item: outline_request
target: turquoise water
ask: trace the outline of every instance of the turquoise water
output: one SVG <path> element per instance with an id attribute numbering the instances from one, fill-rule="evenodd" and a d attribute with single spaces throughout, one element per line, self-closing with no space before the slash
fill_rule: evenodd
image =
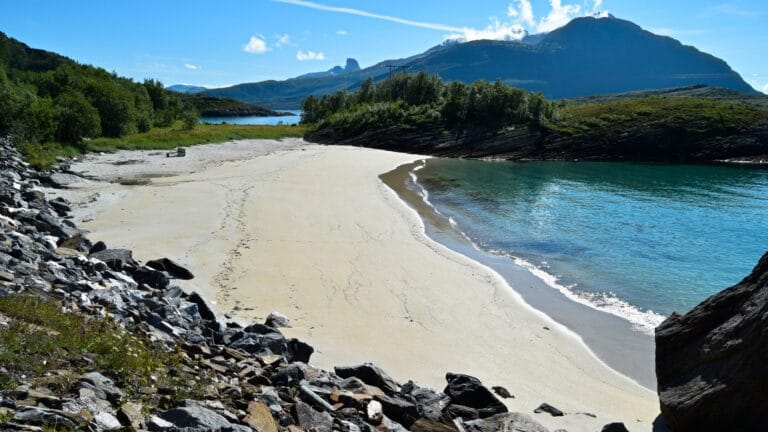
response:
<path id="1" fill-rule="evenodd" d="M 737 282 L 747 275 L 768 247 L 768 170 L 741 167 L 578 162 L 532 162 L 524 163 L 439 159 L 431 159 L 416 173 L 418 182 L 427 192 L 429 201 L 440 213 L 451 218 L 477 247 L 510 258 L 527 267 L 551 286 L 577 301 L 630 320 L 639 328 L 648 332 L 672 311 L 685 312 L 707 297 Z"/>
<path id="2" fill-rule="evenodd" d="M 289 112 L 295 115 L 291 116 L 252 116 L 230 117 L 201 117 L 201 122 L 213 124 L 220 124 L 225 123 L 230 124 L 257 125 L 298 124 L 300 120 L 301 110 L 276 110 L 282 112 Z"/>

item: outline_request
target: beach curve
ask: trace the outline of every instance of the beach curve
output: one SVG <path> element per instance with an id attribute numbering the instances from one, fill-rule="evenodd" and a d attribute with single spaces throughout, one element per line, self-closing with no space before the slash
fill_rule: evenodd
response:
<path id="1" fill-rule="evenodd" d="M 168 255 L 196 269 L 197 277 L 188 288 L 201 290 L 208 297 L 217 299 L 221 308 L 245 318 L 262 317 L 276 309 L 292 318 L 293 327 L 285 333 L 307 340 L 318 349 L 312 362 L 322 367 L 374 360 L 401 381 L 412 377 L 419 384 L 442 388 L 446 371 L 474 374 L 490 385 L 504 385 L 517 397 L 507 402 L 511 410 L 529 413 L 543 401 L 572 414 L 559 418 L 536 414 L 536 419 L 552 429 L 595 430 L 609 421 L 623 421 L 633 430 L 649 430 L 658 410 L 656 395 L 604 365 L 570 333 L 524 303 L 485 267 L 428 239 L 419 216 L 390 189 L 377 176 L 420 157 L 360 148 L 301 145 L 273 151 L 258 157 L 239 158 L 171 177 L 156 177 L 146 186 L 122 187 L 120 199 L 109 201 L 96 218 L 84 225 L 110 244 L 131 247 L 142 259 Z M 217 152 L 227 152 L 227 144 L 215 146 Z M 189 150 L 205 154 L 207 145 Z"/>

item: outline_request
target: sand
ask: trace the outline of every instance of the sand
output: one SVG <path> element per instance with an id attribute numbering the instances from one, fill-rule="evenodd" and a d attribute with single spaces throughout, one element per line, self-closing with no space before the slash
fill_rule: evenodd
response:
<path id="1" fill-rule="evenodd" d="M 600 362 L 575 334 L 532 308 L 493 271 L 426 238 L 421 218 L 377 177 L 418 156 L 352 147 L 324 147 L 289 139 L 284 142 L 252 141 L 189 148 L 187 158 L 168 159 L 148 152 L 128 152 L 92 157 L 72 168 L 97 179 L 134 178 L 150 179 L 147 185 L 127 186 L 97 181 L 80 182 L 64 195 L 80 203 L 76 216 L 94 237 L 112 246 L 129 248 L 142 260 L 168 256 L 191 268 L 197 277 L 181 286 L 198 291 L 243 321 L 261 320 L 273 310 L 288 315 L 293 326 L 284 333 L 307 341 L 317 349 L 311 363 L 324 368 L 374 361 L 401 382 L 411 379 L 420 385 L 443 389 L 445 372 L 471 373 L 488 386 L 504 385 L 516 397 L 505 401 L 511 410 L 529 414 L 550 429 L 565 428 L 571 432 L 599 430 L 606 422 L 623 421 L 631 431 L 651 430 L 659 409 L 655 394 Z M 543 401 L 569 414 L 558 418 L 532 412 Z"/>

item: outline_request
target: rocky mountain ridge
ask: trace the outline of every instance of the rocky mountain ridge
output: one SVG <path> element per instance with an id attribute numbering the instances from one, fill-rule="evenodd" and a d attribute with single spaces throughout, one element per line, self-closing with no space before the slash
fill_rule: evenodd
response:
<path id="1" fill-rule="evenodd" d="M 631 22 L 612 17 L 585 17 L 574 19 L 568 24 L 547 34 L 530 36 L 524 41 L 481 40 L 464 43 L 441 44 L 426 51 L 406 58 L 386 60 L 358 71 L 339 74 L 320 73 L 306 75 L 281 81 L 272 80 L 254 83 L 245 83 L 204 92 L 213 96 L 228 97 L 277 109 L 296 109 L 308 95 L 321 96 L 345 89 L 355 92 L 366 78 L 370 78 L 377 82 L 388 78 L 392 64 L 407 72 L 435 74 L 447 81 L 499 80 L 508 85 L 542 93 L 549 98 L 557 99 L 626 92 L 703 85 L 726 88 L 748 94 L 758 94 L 725 61 L 669 37 L 656 35 Z"/>

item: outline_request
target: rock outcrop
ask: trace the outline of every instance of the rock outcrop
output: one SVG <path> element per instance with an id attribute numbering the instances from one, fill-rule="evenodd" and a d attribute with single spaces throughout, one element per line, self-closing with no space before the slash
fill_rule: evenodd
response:
<path id="1" fill-rule="evenodd" d="M 761 258 L 750 275 L 736 285 L 710 297 L 685 315 L 673 314 L 656 329 L 656 370 L 662 415 L 674 431 L 749 431 L 768 430 L 768 366 L 768 253 Z"/>

